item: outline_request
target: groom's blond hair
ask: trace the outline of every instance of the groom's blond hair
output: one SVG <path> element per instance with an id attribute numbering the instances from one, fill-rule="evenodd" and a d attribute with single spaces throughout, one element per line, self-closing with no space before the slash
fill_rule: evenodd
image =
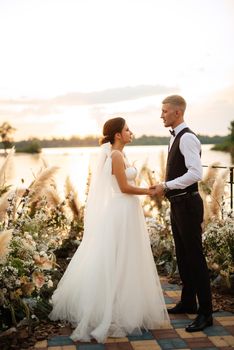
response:
<path id="1" fill-rule="evenodd" d="M 184 114 L 186 107 L 186 102 L 184 98 L 182 96 L 178 95 L 171 95 L 167 97 L 162 101 L 162 104 L 164 104 L 168 103 L 175 106 L 180 108 L 183 112 Z"/>

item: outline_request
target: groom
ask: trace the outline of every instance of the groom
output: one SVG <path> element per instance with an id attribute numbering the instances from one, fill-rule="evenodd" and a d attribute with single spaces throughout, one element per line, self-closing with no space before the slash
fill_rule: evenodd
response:
<path id="1" fill-rule="evenodd" d="M 213 324 L 212 313 L 212 305 L 210 283 L 207 265 L 203 254 L 202 245 L 202 230 L 201 226 L 203 219 L 203 203 L 198 191 L 198 181 L 202 179 L 201 150 L 201 145 L 195 134 L 187 127 L 184 121 L 184 114 L 186 107 L 186 102 L 183 97 L 176 95 L 172 95 L 165 98 L 162 103 L 162 111 L 161 116 L 165 127 L 171 127 L 171 137 L 167 162 L 165 182 L 155 186 L 155 195 L 165 195 L 171 203 L 171 225 L 175 244 L 177 261 L 179 271 L 183 287 L 182 286 L 181 301 L 175 306 L 167 311 L 172 314 L 189 313 L 199 313 L 193 322 L 186 327 L 186 332 L 193 332 L 200 331 Z M 198 301 L 199 307 L 196 306 Z"/>

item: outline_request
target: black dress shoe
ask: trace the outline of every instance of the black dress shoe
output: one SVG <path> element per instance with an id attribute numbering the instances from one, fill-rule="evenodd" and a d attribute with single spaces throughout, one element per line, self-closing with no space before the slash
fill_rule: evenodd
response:
<path id="1" fill-rule="evenodd" d="M 201 331 L 207 327 L 212 326 L 213 324 L 213 320 L 212 315 L 206 316 L 202 314 L 199 314 L 192 323 L 191 323 L 184 329 L 188 332 L 196 332 Z"/>
<path id="2" fill-rule="evenodd" d="M 182 302 L 179 302 L 176 306 L 172 308 L 167 310 L 169 314 L 181 314 L 185 313 L 192 314 L 197 313 L 197 309 L 196 305 L 195 307 L 187 307 L 182 304 Z"/>

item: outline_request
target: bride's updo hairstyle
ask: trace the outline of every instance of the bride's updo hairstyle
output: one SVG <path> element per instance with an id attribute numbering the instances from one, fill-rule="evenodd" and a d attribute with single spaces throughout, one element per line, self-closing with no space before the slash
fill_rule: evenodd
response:
<path id="1" fill-rule="evenodd" d="M 114 138 L 116 133 L 121 133 L 123 129 L 126 122 L 125 119 L 124 119 L 120 117 L 115 117 L 117 118 L 108 119 L 110 120 L 106 121 L 103 127 L 103 136 L 100 140 L 100 144 L 103 144 L 109 142 L 112 144 L 114 143 Z"/>

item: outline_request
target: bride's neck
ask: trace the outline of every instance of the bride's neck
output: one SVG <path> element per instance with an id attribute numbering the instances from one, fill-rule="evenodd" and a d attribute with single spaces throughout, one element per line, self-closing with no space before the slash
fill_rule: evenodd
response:
<path id="1" fill-rule="evenodd" d="M 112 146 L 112 150 L 120 150 L 118 151 L 122 152 L 124 148 L 124 145 L 118 142 L 115 142 Z"/>

